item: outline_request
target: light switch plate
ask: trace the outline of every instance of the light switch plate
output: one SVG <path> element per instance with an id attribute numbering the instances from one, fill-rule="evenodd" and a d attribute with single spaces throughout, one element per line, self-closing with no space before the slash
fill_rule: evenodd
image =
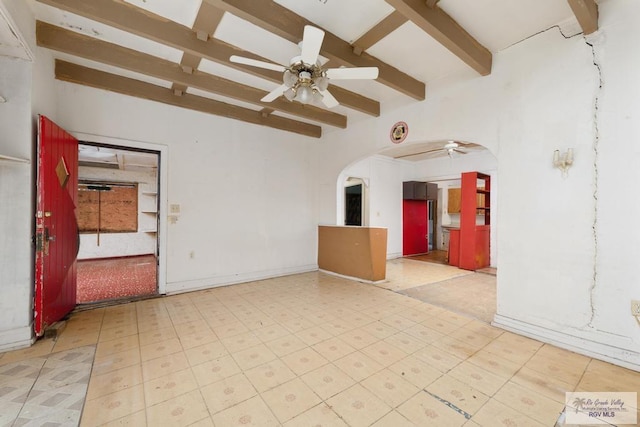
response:
<path id="1" fill-rule="evenodd" d="M 180 212 L 180 205 L 178 204 L 170 204 L 170 213 L 173 214 L 179 214 Z"/>
<path id="2" fill-rule="evenodd" d="M 631 303 L 631 311 L 633 316 L 640 316 L 640 301 L 638 300 L 632 300 Z"/>

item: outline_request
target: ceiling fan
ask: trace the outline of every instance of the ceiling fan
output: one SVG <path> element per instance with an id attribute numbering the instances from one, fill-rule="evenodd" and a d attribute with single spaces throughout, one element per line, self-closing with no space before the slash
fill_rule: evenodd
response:
<path id="1" fill-rule="evenodd" d="M 270 102 L 283 95 L 290 101 L 297 101 L 303 104 L 321 103 L 330 108 L 340 105 L 336 99 L 327 89 L 331 79 L 339 80 L 356 79 L 376 79 L 378 75 L 378 67 L 335 68 L 323 69 L 319 59 L 319 55 L 325 32 L 318 28 L 308 25 L 304 29 L 303 39 L 301 43 L 301 54 L 291 59 L 289 66 L 285 67 L 281 65 L 239 56 L 234 55 L 229 58 L 231 62 L 242 64 L 283 72 L 283 84 L 269 93 L 260 100 L 264 102 Z"/>
<path id="2" fill-rule="evenodd" d="M 415 156 L 419 155 L 432 153 L 443 152 L 451 158 L 453 158 L 454 153 L 463 154 L 463 155 L 468 153 L 462 149 L 477 147 L 479 144 L 469 143 L 465 143 L 453 141 L 447 141 L 447 143 L 441 147 L 425 151 L 402 155 L 393 157 L 396 158 L 402 158 Z"/>

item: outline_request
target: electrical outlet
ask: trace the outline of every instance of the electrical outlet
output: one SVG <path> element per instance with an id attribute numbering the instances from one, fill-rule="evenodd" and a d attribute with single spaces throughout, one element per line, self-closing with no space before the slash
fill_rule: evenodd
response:
<path id="1" fill-rule="evenodd" d="M 633 316 L 640 316 L 640 301 L 638 300 L 632 300 L 631 303 L 631 312 Z"/>

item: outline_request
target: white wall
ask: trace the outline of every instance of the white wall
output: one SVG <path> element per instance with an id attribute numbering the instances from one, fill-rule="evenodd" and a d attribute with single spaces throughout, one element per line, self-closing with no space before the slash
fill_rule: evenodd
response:
<path id="1" fill-rule="evenodd" d="M 640 53 L 633 47 L 640 36 L 640 2 L 629 0 L 610 0 L 600 4 L 600 32 L 587 40 L 595 45 L 595 61 L 601 66 L 603 88 L 591 48 L 582 36 L 566 39 L 554 28 L 495 54 L 492 75 L 431 84 L 426 99 L 384 114 L 379 118 L 351 124 L 348 130 L 329 134 L 319 156 L 323 166 L 320 178 L 321 220 L 329 222 L 336 218 L 336 193 L 328 190 L 348 164 L 392 145 L 388 138 L 389 127 L 401 119 L 409 124 L 410 132 L 406 143 L 449 139 L 471 141 L 488 147 L 497 159 L 500 196 L 497 203 L 498 295 L 497 325 L 640 370 L 640 326 L 630 314 L 630 299 L 640 299 L 636 265 L 640 252 L 640 228 L 632 219 L 640 214 L 640 204 L 628 189 L 640 178 L 638 141 L 640 136 Z M 551 164 L 554 149 L 574 148 L 575 162 L 566 179 Z"/>
<path id="2" fill-rule="evenodd" d="M 344 184 L 349 177 L 363 178 L 367 184 L 366 189 L 368 194 L 369 206 L 367 223 L 373 227 L 387 227 L 387 259 L 396 258 L 402 256 L 402 198 L 403 164 L 387 157 L 381 156 L 373 156 L 348 166 L 339 176 L 337 183 L 337 201 L 338 207 L 336 224 L 344 225 Z"/>
<path id="3" fill-rule="evenodd" d="M 80 249 L 78 255 L 79 260 L 152 254 L 156 253 L 157 242 L 156 233 L 151 233 L 147 230 L 157 230 L 157 216 L 146 212 L 157 210 L 157 201 L 156 196 L 144 194 L 157 191 L 158 176 L 155 170 L 143 171 L 134 171 L 89 167 L 79 167 L 78 175 L 80 180 L 95 180 L 109 182 L 124 182 L 138 184 L 138 232 L 124 233 L 100 233 L 100 243 L 98 247 L 98 237 L 96 233 L 81 233 L 80 238 Z"/>
<path id="4" fill-rule="evenodd" d="M 317 198 L 315 194 L 317 140 L 130 97 L 56 81 L 61 115 L 58 123 L 73 133 L 83 133 L 119 138 L 126 146 L 126 140 L 143 141 L 168 147 L 168 187 L 161 194 L 169 204 L 180 204 L 180 210 L 176 223 L 167 225 L 167 292 L 169 293 L 317 269 Z"/>
<path id="5" fill-rule="evenodd" d="M 0 95 L 7 101 L 0 104 L 0 155 L 26 160 L 19 162 L 0 159 L 0 307 L 0 350 L 29 345 L 32 336 L 33 264 L 31 241 L 33 222 L 32 164 L 33 146 L 33 127 L 31 107 L 32 89 L 32 63 L 25 60 L 5 57 L 0 57 Z M 16 30 L 22 34 L 29 34 L 30 13 L 26 5 L 16 1 L 3 0 L 1 5 L 3 9 L 14 14 L 12 21 Z"/>

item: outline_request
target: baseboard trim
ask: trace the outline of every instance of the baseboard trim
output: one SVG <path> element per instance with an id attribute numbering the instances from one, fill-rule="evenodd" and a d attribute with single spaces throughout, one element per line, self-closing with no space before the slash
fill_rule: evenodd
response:
<path id="1" fill-rule="evenodd" d="M 33 325 L 27 326 L 5 331 L 0 331 L 0 352 L 4 352 L 29 347 L 35 342 L 35 337 L 33 333 Z"/>
<path id="2" fill-rule="evenodd" d="M 214 277 L 194 280 L 173 282 L 167 282 L 166 287 L 166 293 L 167 295 L 200 290 L 249 282 L 310 272 L 314 271 L 318 271 L 318 264 L 314 264 L 297 267 L 269 270 L 231 275 Z"/>
<path id="3" fill-rule="evenodd" d="M 586 338 L 580 337 L 544 327 L 528 323 L 501 315 L 496 314 L 491 325 L 547 343 L 597 359 L 640 372 L 640 353 L 630 350 L 606 344 Z"/>

